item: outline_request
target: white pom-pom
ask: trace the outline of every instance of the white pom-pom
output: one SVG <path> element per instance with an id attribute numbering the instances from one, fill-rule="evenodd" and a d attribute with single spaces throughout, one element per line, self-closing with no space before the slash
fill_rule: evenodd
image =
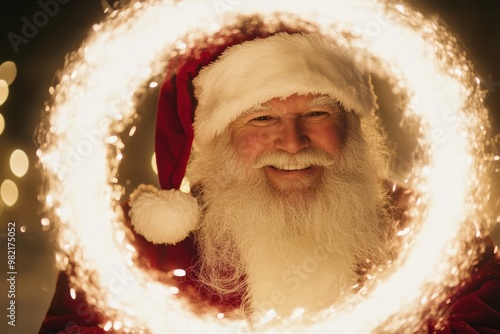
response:
<path id="1" fill-rule="evenodd" d="M 199 218 L 199 207 L 196 199 L 189 194 L 176 189 L 166 190 L 159 190 L 153 186 L 149 185 L 141 185 L 130 195 L 130 218 L 135 231 L 154 244 L 174 244 L 186 238 L 191 231 L 195 229 L 197 223 Z"/>

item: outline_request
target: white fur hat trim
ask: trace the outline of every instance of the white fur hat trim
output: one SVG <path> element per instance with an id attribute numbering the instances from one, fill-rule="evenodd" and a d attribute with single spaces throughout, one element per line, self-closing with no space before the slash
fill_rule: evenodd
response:
<path id="1" fill-rule="evenodd" d="M 362 73 L 360 68 L 353 63 L 353 54 L 348 54 L 339 46 L 318 35 L 280 33 L 267 38 L 253 40 L 230 47 L 214 62 L 203 68 L 193 82 L 198 104 L 195 113 L 195 145 L 199 148 L 209 143 L 212 138 L 223 132 L 228 125 L 249 109 L 277 97 L 284 98 L 294 95 L 321 94 L 328 95 L 342 103 L 346 110 L 351 110 L 361 115 L 369 114 L 376 109 L 376 102 L 369 76 Z"/>
<path id="2" fill-rule="evenodd" d="M 174 244 L 186 238 L 191 231 L 195 229 L 199 218 L 199 207 L 196 199 L 189 194 L 176 189 L 164 190 L 159 190 L 151 185 L 141 185 L 130 195 L 130 209 L 129 213 L 134 230 L 149 241 L 155 244 Z"/>

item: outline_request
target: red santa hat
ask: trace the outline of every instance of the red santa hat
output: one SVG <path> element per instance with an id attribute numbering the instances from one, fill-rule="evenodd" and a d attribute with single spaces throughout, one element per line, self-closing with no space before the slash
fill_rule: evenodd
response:
<path id="1" fill-rule="evenodd" d="M 364 75 L 353 63 L 352 57 L 337 45 L 321 36 L 313 34 L 281 32 L 268 37 L 264 34 L 237 34 L 225 39 L 223 43 L 214 44 L 192 52 L 175 70 L 175 74 L 167 77 L 161 88 L 157 113 L 155 148 L 161 191 L 152 186 L 141 185 L 130 196 L 130 216 L 134 230 L 153 243 L 174 244 L 184 239 L 196 226 L 199 216 L 198 202 L 195 198 L 179 189 L 185 174 L 192 148 L 202 151 L 217 136 L 224 132 L 227 126 L 250 108 L 277 97 L 285 98 L 294 94 L 319 94 L 328 95 L 340 102 L 346 110 L 362 115 L 372 113 L 376 107 L 375 97 L 368 75 Z"/>

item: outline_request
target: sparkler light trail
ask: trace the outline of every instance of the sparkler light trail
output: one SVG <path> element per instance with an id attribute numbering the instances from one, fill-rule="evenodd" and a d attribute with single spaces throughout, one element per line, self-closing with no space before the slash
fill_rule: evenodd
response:
<path id="1" fill-rule="evenodd" d="M 493 224 L 484 200 L 489 194 L 490 163 L 485 148 L 489 127 L 480 81 L 452 35 L 434 21 L 397 2 L 368 0 L 320 0 L 302 1 L 282 0 L 212 1 L 147 1 L 134 3 L 120 11 L 113 12 L 105 21 L 93 27 L 94 32 L 68 60 L 59 84 L 50 90 L 52 95 L 44 141 L 37 153 L 44 170 L 46 181 L 45 206 L 58 227 L 57 237 L 60 249 L 57 255 L 58 267 L 64 271 L 70 262 L 78 264 L 71 281 L 73 288 L 85 291 L 88 301 L 114 322 L 102 324 L 104 328 L 130 332 L 175 333 L 180 332 L 231 333 L 250 331 L 245 322 L 197 316 L 190 313 L 171 287 L 155 280 L 150 273 L 134 265 L 135 252 L 124 229 L 118 202 L 122 191 L 116 173 L 124 146 L 118 135 L 131 123 L 139 99 L 152 77 L 161 77 L 170 58 L 191 48 L 189 36 L 209 36 L 238 22 L 241 16 L 259 15 L 270 23 L 276 21 L 276 12 L 289 26 L 305 21 L 314 23 L 322 34 L 331 36 L 351 50 L 372 73 L 390 79 L 393 88 L 407 97 L 403 117 L 405 126 L 418 127 L 418 158 L 408 178 L 407 185 L 421 196 L 412 203 L 410 214 L 414 228 L 405 241 L 405 250 L 398 261 L 339 308 L 326 310 L 312 321 L 298 317 L 275 322 L 265 317 L 252 331 L 275 333 L 286 328 L 287 332 L 315 333 L 336 331 L 353 333 L 386 332 L 413 332 L 418 326 L 422 311 L 440 301 L 442 286 L 455 283 L 465 276 L 474 259 L 483 250 L 472 248 L 467 255 L 463 249 L 464 245 L 485 234 Z"/>

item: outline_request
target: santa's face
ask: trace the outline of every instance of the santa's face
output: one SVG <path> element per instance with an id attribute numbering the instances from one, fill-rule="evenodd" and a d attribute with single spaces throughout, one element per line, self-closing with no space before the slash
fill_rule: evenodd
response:
<path id="1" fill-rule="evenodd" d="M 361 130 L 360 121 L 354 113 L 341 113 L 345 121 L 345 141 L 342 134 L 342 121 L 331 111 L 336 109 L 323 99 L 325 114 L 296 112 L 293 116 L 252 118 L 237 128 L 236 124 L 214 140 L 213 145 L 198 153 L 191 162 L 188 177 L 193 183 L 202 185 L 203 211 L 195 237 L 200 252 L 199 275 L 201 281 L 222 296 L 243 293 L 245 306 L 258 318 L 271 308 L 281 315 L 289 315 L 297 308 L 302 307 L 312 312 L 342 300 L 358 282 L 358 273 L 369 264 L 383 264 L 388 258 L 385 235 L 388 218 L 383 210 L 385 199 L 380 181 L 381 170 L 374 157 L 382 155 L 375 144 L 381 140 L 371 131 L 366 132 L 366 140 Z M 290 148 L 284 148 L 281 136 L 270 133 L 276 139 L 261 146 L 262 142 L 251 137 L 251 133 L 262 134 L 261 128 L 285 127 L 292 121 L 302 130 L 292 129 L 297 137 L 295 143 L 303 141 L 304 145 L 291 154 Z M 284 166 L 291 163 L 315 166 L 283 177 L 278 170 L 273 175 L 266 166 Z M 274 101 L 274 105 L 286 110 L 300 109 L 298 103 L 315 100 L 310 97 L 292 97 L 294 104 L 285 108 L 283 101 Z M 306 130 L 309 126 L 317 128 L 328 140 Z M 255 143 L 255 147 L 245 146 L 242 140 L 245 134 L 249 142 Z M 271 123 L 259 127 L 251 122 Z M 302 118 L 311 117 L 316 119 L 310 123 Z M 242 146 L 240 151 L 235 140 Z M 276 192 L 277 187 L 285 188 Z"/>
<path id="2" fill-rule="evenodd" d="M 312 187 L 316 185 L 321 176 L 326 164 L 320 164 L 304 159 L 297 160 L 293 157 L 300 152 L 311 150 L 320 150 L 332 157 L 340 151 L 345 140 L 345 130 L 346 126 L 345 111 L 339 103 L 327 96 L 319 95 L 300 95 L 296 94 L 284 99 L 275 98 L 249 111 L 240 117 L 230 125 L 229 130 L 232 146 L 243 162 L 262 169 L 270 185 L 276 190 L 285 191 L 289 188 L 295 188 L 299 185 Z M 274 158 L 267 160 L 265 154 L 283 153 L 283 158 L 278 161 Z"/>

